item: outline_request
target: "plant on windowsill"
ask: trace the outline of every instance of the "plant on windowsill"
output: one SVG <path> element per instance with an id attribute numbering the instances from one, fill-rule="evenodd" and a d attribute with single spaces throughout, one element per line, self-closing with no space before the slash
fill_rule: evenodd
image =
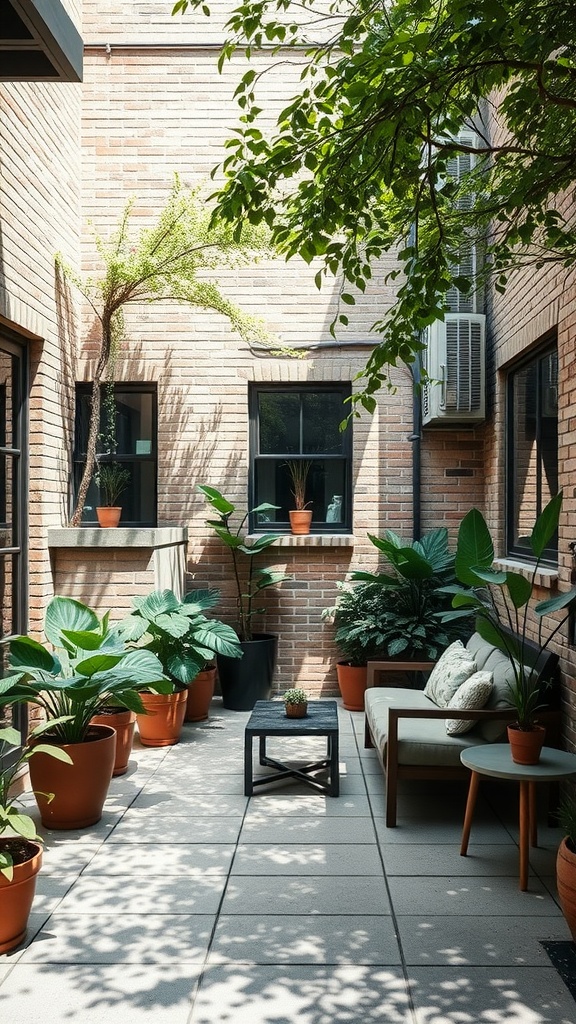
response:
<path id="1" fill-rule="evenodd" d="M 474 507 L 467 513 L 459 527 L 455 567 L 458 585 L 446 588 L 446 592 L 451 594 L 453 610 L 441 614 L 441 621 L 445 622 L 474 617 L 476 631 L 487 641 L 507 655 L 511 664 L 514 678 L 509 688 L 509 703 L 516 713 L 516 721 L 507 727 L 514 761 L 521 764 L 534 764 L 538 762 L 544 738 L 543 727 L 537 724 L 538 711 L 542 704 L 542 694 L 538 684 L 538 665 L 576 606 L 576 588 L 531 606 L 539 568 L 544 552 L 557 531 L 562 503 L 562 491 L 551 499 L 535 522 L 529 538 L 530 548 L 535 560 L 529 578 L 513 571 L 502 571 L 494 568 L 494 545 L 487 525 L 481 512 Z M 553 620 L 553 625 L 545 632 L 544 618 L 559 612 L 565 613 Z M 516 740 L 524 746 L 535 741 L 534 748 L 524 752 L 516 751 Z"/>
<path id="2" fill-rule="evenodd" d="M 7 705 L 32 702 L 42 708 L 50 725 L 46 732 L 47 740 L 68 752 L 73 764 L 63 764 L 39 753 L 30 763 L 30 776 L 44 826 L 59 829 L 82 828 L 99 821 L 114 768 L 116 739 L 113 727 L 92 724 L 92 718 L 112 702 L 137 712 L 144 711 L 138 689 L 147 686 L 159 692 L 170 692 L 174 686 L 163 674 L 160 662 L 152 652 L 145 650 L 129 650 L 109 624 L 109 612 L 101 619 L 88 607 L 70 598 L 54 597 L 45 612 L 44 633 L 53 650 L 29 636 L 8 637 L 0 642 L 9 647 L 7 674 L 0 681 L 0 704 Z M 50 802 L 45 796 L 46 792 L 55 794 Z"/>
<path id="3" fill-rule="evenodd" d="M 362 710 L 366 683 L 366 665 L 369 660 L 394 659 L 435 661 L 452 641 L 462 636 L 462 624 L 439 626 L 438 609 L 449 608 L 451 598 L 443 593 L 444 586 L 454 581 L 454 555 L 449 549 L 447 529 L 441 528 L 426 533 L 420 540 L 407 543 L 389 529 L 382 539 L 369 534 L 369 538 L 388 563 L 392 570 L 385 573 L 354 572 L 351 583 L 338 582 L 339 595 L 335 606 L 324 610 L 321 618 L 333 621 L 336 627 L 335 642 L 341 654 L 337 667 L 338 680 L 345 707 L 350 710 Z"/>
<path id="4" fill-rule="evenodd" d="M 34 819 L 19 810 L 17 798 L 11 794 L 16 776 L 34 755 L 43 754 L 70 764 L 71 760 L 68 754 L 58 747 L 37 741 L 49 727 L 46 723 L 32 731 L 26 744 L 8 767 L 1 767 L 6 764 L 10 748 L 19 748 L 20 736 L 16 729 L 9 727 L 0 729 L 0 954 L 4 954 L 19 945 L 25 938 L 27 923 L 35 892 L 36 878 L 42 864 L 41 837 L 37 834 Z"/>
<path id="5" fill-rule="evenodd" d="M 308 699 L 306 692 L 300 688 L 289 688 L 283 695 L 283 699 L 285 703 L 285 712 L 287 717 L 298 718 L 305 717 L 307 713 Z"/>
<path id="6" fill-rule="evenodd" d="M 117 527 L 121 518 L 122 508 L 118 503 L 121 495 L 126 489 L 130 481 L 131 475 L 130 470 L 115 462 L 99 462 L 94 477 L 95 482 L 98 486 L 103 505 L 95 507 L 99 525 L 103 528 Z"/>
<path id="7" fill-rule="evenodd" d="M 233 710 L 251 710 L 256 700 L 270 698 L 276 657 L 277 637 L 271 634 L 254 632 L 252 620 L 266 610 L 257 603 L 262 590 L 291 578 L 283 572 L 264 568 L 255 569 L 255 561 L 258 555 L 275 543 L 281 535 L 271 534 L 257 538 L 251 546 L 245 543 L 242 533 L 249 515 L 273 511 L 278 507 L 265 502 L 250 511 L 241 512 L 215 488 L 205 485 L 197 485 L 197 489 L 202 493 L 218 517 L 206 522 L 230 551 L 236 594 L 237 619 L 235 627 L 244 654 L 240 661 L 218 654 L 217 661 L 224 706 Z M 240 518 L 232 525 L 235 512 Z"/>
<path id="8" fill-rule="evenodd" d="M 184 721 L 201 721 L 208 717 L 210 703 L 214 692 L 216 671 L 215 659 L 218 654 L 234 659 L 241 658 L 243 653 L 237 636 L 231 626 L 204 614 L 218 603 L 220 596 L 219 590 L 200 590 L 188 593 L 181 602 L 171 590 L 153 592 L 146 597 L 133 599 L 134 611 L 117 625 L 117 631 L 124 641 L 152 651 L 159 659 L 166 675 L 188 694 Z M 141 733 L 148 723 L 144 720 L 140 723 Z"/>
<path id="9" fill-rule="evenodd" d="M 296 535 L 309 534 L 312 518 L 312 510 L 308 508 L 312 501 L 306 501 L 306 489 L 308 477 L 312 463 L 308 460 L 288 460 L 285 464 L 291 479 L 291 491 L 295 504 L 295 508 L 289 510 L 289 516 L 292 533 Z"/>

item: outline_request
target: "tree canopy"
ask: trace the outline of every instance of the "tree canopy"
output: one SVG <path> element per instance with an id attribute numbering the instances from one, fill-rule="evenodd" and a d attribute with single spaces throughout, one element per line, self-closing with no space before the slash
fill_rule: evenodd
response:
<path id="1" fill-rule="evenodd" d="M 576 177 L 576 6 L 570 0 L 337 0 L 244 0 L 230 14 L 219 67 L 239 49 L 250 59 L 256 51 L 269 51 L 271 64 L 286 57 L 286 50 L 298 50 L 302 61 L 301 91 L 285 105 L 271 134 L 261 130 L 258 88 L 264 74 L 261 61 L 245 71 L 235 92 L 241 109 L 239 128 L 227 142 L 224 185 L 218 193 L 216 215 L 235 225 L 268 223 L 274 242 L 288 257 L 298 253 L 308 262 L 319 256 L 323 262 L 316 283 L 326 274 L 341 275 L 343 304 L 354 304 L 354 292 L 366 290 L 374 262 L 390 251 L 397 255 L 397 300 L 373 328 L 381 336 L 367 363 L 357 401 L 372 412 L 375 392 L 386 381 L 389 365 L 413 362 L 422 329 L 447 312 L 446 294 L 452 286 L 466 293 L 473 283 L 460 267 L 462 251 L 477 241 L 484 249 L 483 275 L 504 291 L 510 270 L 527 264 L 572 267 L 576 259 L 573 188 Z M 194 9 L 211 14 L 206 0 L 177 0 L 173 13 Z M 457 181 L 453 173 L 455 159 L 470 165 Z"/>

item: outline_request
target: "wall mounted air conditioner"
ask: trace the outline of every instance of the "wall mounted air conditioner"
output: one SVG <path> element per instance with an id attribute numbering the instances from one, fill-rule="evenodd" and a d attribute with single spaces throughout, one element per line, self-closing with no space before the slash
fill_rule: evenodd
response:
<path id="1" fill-rule="evenodd" d="M 479 422 L 485 418 L 485 316 L 481 314 L 467 314 L 447 313 L 444 321 L 435 322 L 425 331 L 423 361 L 429 379 L 422 387 L 422 425 L 440 425 L 463 424 Z"/>

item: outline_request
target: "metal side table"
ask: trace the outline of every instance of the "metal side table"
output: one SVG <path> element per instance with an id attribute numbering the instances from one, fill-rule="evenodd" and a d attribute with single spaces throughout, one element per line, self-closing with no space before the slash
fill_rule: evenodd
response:
<path id="1" fill-rule="evenodd" d="M 317 790 L 335 797 L 339 796 L 339 739 L 337 705 L 336 700 L 308 701 L 308 714 L 303 718 L 290 718 L 286 716 L 283 701 L 260 701 L 256 703 L 245 729 L 244 790 L 246 796 L 251 796 L 255 788 L 280 779 L 291 777 L 307 784 Z M 315 762 L 300 764 L 296 767 L 288 765 L 267 755 L 266 748 L 267 737 L 327 736 L 327 756 Z M 253 779 L 253 739 L 259 737 L 259 764 L 274 769 L 274 773 Z M 311 777 L 311 773 L 328 767 L 329 773 L 327 782 Z"/>

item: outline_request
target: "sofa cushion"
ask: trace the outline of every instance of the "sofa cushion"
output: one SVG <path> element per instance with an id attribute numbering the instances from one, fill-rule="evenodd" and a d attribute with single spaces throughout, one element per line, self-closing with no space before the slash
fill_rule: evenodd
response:
<path id="1" fill-rule="evenodd" d="M 454 694 L 458 689 L 476 670 L 476 664 L 472 656 L 465 646 L 459 641 L 455 641 L 443 653 L 433 669 L 424 688 L 424 694 L 439 707 L 446 707 Z"/>
<path id="2" fill-rule="evenodd" d="M 492 692 L 485 706 L 486 710 L 505 710 L 511 708 L 510 699 L 510 686 L 514 681 L 514 671 L 511 661 L 505 654 L 483 639 L 478 633 L 474 633 L 467 643 L 467 649 L 475 661 L 479 670 L 486 670 L 491 672 L 493 677 L 493 687 Z M 506 734 L 506 722 L 494 720 L 480 723 L 476 731 L 478 735 L 488 742 L 496 742 Z"/>
<path id="3" fill-rule="evenodd" d="M 398 763 L 403 765 L 444 766 L 461 767 L 460 752 L 470 746 L 478 745 L 478 736 L 473 733 L 451 737 L 447 735 L 443 716 L 435 719 L 398 719 Z M 365 710 L 370 729 L 381 763 L 385 766 L 388 735 L 388 714 L 390 707 L 438 709 L 421 691 L 398 688 L 369 688 L 365 694 Z"/>
<path id="4" fill-rule="evenodd" d="M 461 710 L 478 710 L 484 708 L 491 694 L 493 687 L 493 677 L 491 672 L 485 670 L 476 672 L 462 684 L 453 696 L 447 706 L 447 710 L 453 708 Z M 448 718 L 445 723 L 446 731 L 449 736 L 459 735 L 471 731 L 478 719 L 452 719 Z"/>

